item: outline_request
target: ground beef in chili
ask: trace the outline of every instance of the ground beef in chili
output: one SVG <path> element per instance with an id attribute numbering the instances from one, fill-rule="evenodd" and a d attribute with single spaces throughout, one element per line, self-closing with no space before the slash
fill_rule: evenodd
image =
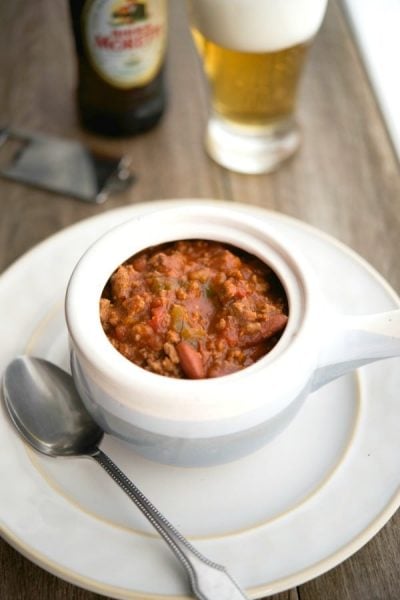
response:
<path id="1" fill-rule="evenodd" d="M 252 364 L 269 351 L 276 344 L 286 325 L 288 309 L 286 296 L 282 286 L 273 271 L 258 259 L 238 249 L 216 242 L 201 240 L 185 240 L 149 248 L 130 258 L 113 273 L 104 289 L 100 303 L 100 315 L 103 328 L 110 341 L 127 359 L 149 371 L 170 377 L 195 379 L 216 377 L 232 373 Z"/>

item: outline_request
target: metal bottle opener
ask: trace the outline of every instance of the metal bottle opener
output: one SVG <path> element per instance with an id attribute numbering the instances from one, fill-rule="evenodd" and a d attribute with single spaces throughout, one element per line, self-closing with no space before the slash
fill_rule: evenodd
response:
<path id="1" fill-rule="evenodd" d="M 5 166 L 0 160 L 0 175 L 6 178 L 61 194 L 68 195 L 83 201 L 95 203 L 103 203 L 110 194 L 126 190 L 133 182 L 135 178 L 129 169 L 131 161 L 126 157 L 115 158 L 94 152 L 77 141 L 63 139 L 51 136 L 32 134 L 3 127 L 0 131 L 0 151 L 7 159 Z"/>

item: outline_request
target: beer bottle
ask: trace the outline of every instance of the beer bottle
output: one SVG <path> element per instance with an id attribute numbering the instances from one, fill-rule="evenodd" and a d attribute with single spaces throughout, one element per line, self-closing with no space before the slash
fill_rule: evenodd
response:
<path id="1" fill-rule="evenodd" d="M 165 92 L 163 76 L 167 35 L 167 0 L 70 0 L 70 11 L 78 61 L 78 77 L 77 100 L 82 124 L 89 129 L 100 134 L 113 136 L 134 134 L 149 129 L 159 121 L 165 106 Z"/>

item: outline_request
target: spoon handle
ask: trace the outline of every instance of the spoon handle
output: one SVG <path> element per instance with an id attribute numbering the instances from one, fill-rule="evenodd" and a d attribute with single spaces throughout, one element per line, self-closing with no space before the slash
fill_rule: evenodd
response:
<path id="1" fill-rule="evenodd" d="M 193 592 L 199 600 L 243 600 L 247 598 L 238 585 L 232 578 L 224 567 L 207 559 L 195 548 L 183 536 L 153 505 L 102 450 L 98 449 L 92 456 L 132 500 L 171 548 L 188 572 Z"/>

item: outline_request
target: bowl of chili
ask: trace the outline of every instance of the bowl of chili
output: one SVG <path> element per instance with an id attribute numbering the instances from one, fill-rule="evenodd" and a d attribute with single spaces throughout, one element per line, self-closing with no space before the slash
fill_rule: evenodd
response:
<path id="1" fill-rule="evenodd" d="M 290 242 L 275 231 L 272 223 L 261 221 L 236 205 L 195 200 L 179 202 L 172 207 L 156 211 L 151 209 L 106 233 L 87 250 L 75 268 L 67 288 L 65 308 L 71 351 L 71 370 L 78 390 L 88 409 L 104 430 L 129 442 L 140 453 L 150 459 L 176 465 L 201 466 L 231 461 L 252 452 L 272 439 L 292 420 L 310 392 L 355 366 L 400 352 L 400 340 L 387 344 L 388 317 L 380 315 L 369 320 L 345 319 L 331 311 L 307 262 Z M 349 349 L 345 340 L 362 330 L 364 336 Z M 370 334 L 372 321 L 374 351 L 364 338 Z M 382 346 L 376 345 L 377 328 Z"/>

